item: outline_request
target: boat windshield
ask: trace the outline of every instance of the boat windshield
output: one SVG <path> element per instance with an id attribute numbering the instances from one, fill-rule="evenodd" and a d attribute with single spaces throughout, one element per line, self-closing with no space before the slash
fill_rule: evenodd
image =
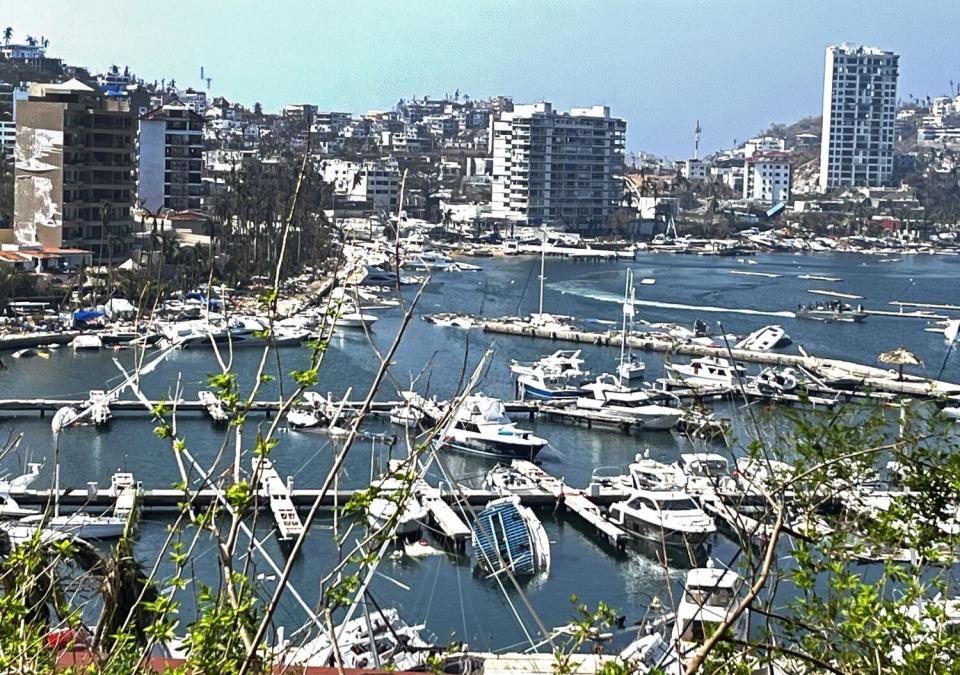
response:
<path id="1" fill-rule="evenodd" d="M 668 499 L 659 501 L 658 503 L 660 511 L 682 511 L 699 510 L 694 501 L 688 498 L 681 498 L 679 499 Z"/>
<path id="2" fill-rule="evenodd" d="M 732 603 L 734 599 L 734 595 L 732 589 L 728 588 L 702 587 L 689 587 L 687 590 L 691 602 L 699 606 L 719 607 L 724 608 L 729 607 Z"/>

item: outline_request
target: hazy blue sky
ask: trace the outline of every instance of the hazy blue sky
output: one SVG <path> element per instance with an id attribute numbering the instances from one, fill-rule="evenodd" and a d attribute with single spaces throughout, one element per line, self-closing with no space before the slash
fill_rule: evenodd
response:
<path id="1" fill-rule="evenodd" d="M 287 102 L 312 102 L 324 108 L 359 112 L 392 107 L 400 97 L 460 91 L 476 97 L 505 93 L 519 102 L 547 99 L 562 107 L 603 103 L 628 122 L 628 147 L 681 157 L 692 152 L 692 131 L 698 117 L 703 127 L 702 147 L 713 150 L 744 139 L 774 121 L 791 121 L 806 114 L 820 114 L 823 54 L 826 44 L 850 41 L 893 49 L 901 54 L 900 96 L 938 94 L 948 90 L 950 78 L 960 83 L 960 52 L 957 48 L 960 0 L 923 0 L 919 2 L 840 0 L 649 0 L 524 0 L 520 2 L 485 0 L 239 0 L 225 3 L 202 0 L 72 0 L 1 0 L 0 25 L 15 28 L 15 38 L 44 35 L 50 42 L 50 53 L 98 71 L 115 62 L 150 80 L 174 77 L 179 85 L 198 85 L 201 64 L 213 78 L 213 92 L 251 105 L 258 100 L 270 111 Z"/>

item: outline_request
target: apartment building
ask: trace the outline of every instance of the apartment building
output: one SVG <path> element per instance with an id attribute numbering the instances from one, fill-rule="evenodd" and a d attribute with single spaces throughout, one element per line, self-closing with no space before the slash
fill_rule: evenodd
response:
<path id="1" fill-rule="evenodd" d="M 603 227 L 618 203 L 622 189 L 616 177 L 622 168 L 626 124 L 623 120 L 611 117 L 608 107 L 573 108 L 568 112 L 556 112 L 548 101 L 514 106 L 511 111 L 500 111 L 491 119 L 489 143 L 492 157 L 492 212 L 494 217 L 536 224 L 541 223 L 561 225 L 573 229 Z"/>
<path id="2" fill-rule="evenodd" d="M 844 45 L 826 47 L 824 78 L 823 113 L 819 185 L 821 192 L 833 187 L 851 186 L 878 187 L 892 183 L 897 86 L 899 55 L 873 47 Z"/>
<path id="3" fill-rule="evenodd" d="M 393 158 L 386 159 L 357 162 L 340 159 L 328 159 L 321 161 L 319 168 L 325 183 L 333 185 L 335 197 L 341 204 L 373 211 L 396 211 L 400 180 L 399 164 Z"/>
<path id="4" fill-rule="evenodd" d="M 790 198 L 791 186 L 791 167 L 789 156 L 783 152 L 767 152 L 754 155 L 744 161 L 743 176 L 743 190 L 742 195 L 744 199 L 769 203 L 787 202 Z"/>
<path id="5" fill-rule="evenodd" d="M 175 100 L 149 112 L 139 118 L 137 189 L 137 204 L 150 211 L 200 209 L 202 189 L 204 119 L 189 106 Z"/>
<path id="6" fill-rule="evenodd" d="M 97 262 L 123 261 L 131 250 L 132 221 L 130 211 L 134 194 L 135 121 L 125 101 L 112 100 L 75 79 L 61 84 L 31 84 L 28 99 L 17 102 L 16 119 L 14 233 L 18 243 L 92 250 Z"/>

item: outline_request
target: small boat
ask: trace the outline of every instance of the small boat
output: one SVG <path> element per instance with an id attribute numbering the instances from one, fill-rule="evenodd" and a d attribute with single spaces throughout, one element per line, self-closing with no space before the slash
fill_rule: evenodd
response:
<path id="1" fill-rule="evenodd" d="M 298 410 L 292 410 L 287 413 L 286 419 L 288 427 L 292 429 L 307 429 L 319 427 L 327 422 L 326 418 L 321 414 L 316 411 Z"/>
<path id="2" fill-rule="evenodd" d="M 483 488 L 502 495 L 517 494 L 531 494 L 542 493 L 542 489 L 534 479 L 517 470 L 511 466 L 497 464 L 485 474 L 481 484 Z"/>
<path id="3" fill-rule="evenodd" d="M 531 460 L 547 445 L 548 441 L 528 431 L 520 429 L 507 417 L 503 403 L 498 399 L 478 393 L 466 397 L 454 416 L 453 426 L 449 429 L 442 440 L 455 449 L 470 453 L 502 457 L 525 459 Z"/>
<path id="4" fill-rule="evenodd" d="M 519 254 L 519 241 L 515 238 L 505 238 L 502 243 L 502 251 L 504 256 L 514 256 Z"/>
<path id="5" fill-rule="evenodd" d="M 778 371 L 773 368 L 767 368 L 760 372 L 753 380 L 753 382 L 761 393 L 774 395 L 778 394 L 791 393 L 797 389 L 800 379 L 798 373 L 792 368 L 788 367 Z"/>
<path id="6" fill-rule="evenodd" d="M 438 326 L 449 327 L 454 327 L 466 329 L 472 328 L 478 325 L 479 321 L 475 318 L 467 314 L 461 313 L 434 313 L 436 314 L 425 315 L 423 319 Z"/>
<path id="7" fill-rule="evenodd" d="M 89 351 L 98 351 L 102 349 L 103 345 L 103 342 L 99 335 L 86 334 L 76 336 L 71 343 L 71 345 L 75 351 L 80 351 L 84 350 Z"/>
<path id="8" fill-rule="evenodd" d="M 860 304 L 855 308 L 849 304 L 838 301 L 826 301 L 800 305 L 796 313 L 797 318 L 813 319 L 828 322 L 862 322 L 868 317 Z"/>
<path id="9" fill-rule="evenodd" d="M 629 384 L 643 381 L 645 374 L 645 363 L 632 353 L 632 348 L 628 346 L 628 333 L 633 331 L 633 325 L 635 313 L 635 288 L 633 282 L 633 270 L 627 269 L 626 274 L 625 290 L 623 304 L 623 316 L 620 355 L 617 372 L 621 386 L 625 383 Z"/>
<path id="10" fill-rule="evenodd" d="M 396 536 L 406 539 L 419 539 L 422 525 L 428 517 L 428 510 L 413 491 L 408 492 L 400 507 L 394 493 L 407 488 L 406 482 L 394 476 L 403 470 L 405 463 L 401 460 L 391 460 L 388 474 L 371 482 L 371 487 L 377 489 L 377 494 L 370 503 L 367 515 L 370 528 L 383 528 L 393 521 Z"/>
<path id="11" fill-rule="evenodd" d="M 205 409 L 212 421 L 218 424 L 226 423 L 229 419 L 229 414 L 224 410 L 223 402 L 217 395 L 210 391 L 202 390 L 198 392 L 198 400 Z"/>
<path id="12" fill-rule="evenodd" d="M 628 360 L 622 362 L 618 365 L 617 372 L 620 379 L 628 384 L 635 384 L 643 381 L 645 377 L 645 364 L 634 355 L 631 354 Z"/>
<path id="13" fill-rule="evenodd" d="M 38 350 L 34 348 L 25 348 L 13 352 L 12 357 L 16 359 L 33 357 L 38 355 Z"/>
<path id="14" fill-rule="evenodd" d="M 735 387 L 746 378 L 746 370 L 744 366 L 719 357 L 702 357 L 692 360 L 687 364 L 665 364 L 665 369 L 677 376 L 679 379 L 692 386 L 712 386 Z"/>
<path id="15" fill-rule="evenodd" d="M 531 576 L 548 573 L 550 565 L 550 545 L 545 529 L 532 510 L 521 505 L 519 496 L 511 495 L 491 501 L 478 515 L 472 526 L 472 545 L 477 557 L 476 563 L 487 573 L 495 575 L 508 570 L 516 576 Z"/>
<path id="16" fill-rule="evenodd" d="M 356 311 L 352 311 L 337 315 L 334 320 L 334 325 L 341 328 L 365 328 L 370 329 L 378 319 L 377 316 Z"/>
<path id="17" fill-rule="evenodd" d="M 94 539 L 98 540 L 119 538 L 123 534 L 126 524 L 126 520 L 115 516 L 95 515 L 83 512 L 77 512 L 72 514 L 52 516 L 44 523 L 47 529 L 84 539 Z M 38 525 L 43 522 L 44 515 L 30 515 L 19 522 Z"/>
<path id="18" fill-rule="evenodd" d="M 89 390 L 87 405 L 90 411 L 89 417 L 92 424 L 98 427 L 105 426 L 112 421 L 112 412 L 109 406 L 111 399 L 105 390 Z"/>
<path id="19" fill-rule="evenodd" d="M 451 267 L 455 264 L 453 260 L 439 252 L 435 251 L 424 251 L 404 260 L 401 265 L 401 268 L 419 270 L 432 270 L 451 271 Z"/>
<path id="20" fill-rule="evenodd" d="M 388 414 L 389 420 L 393 424 L 404 427 L 413 428 L 417 428 L 425 420 L 426 416 L 422 409 L 418 408 L 408 400 L 400 404 L 391 408 Z"/>
<path id="21" fill-rule="evenodd" d="M 655 489 L 639 489 L 633 492 L 629 498 L 610 507 L 608 517 L 610 521 L 640 538 L 671 546 L 696 547 L 704 544 L 717 530 L 712 518 L 702 510 L 685 490 L 676 487 L 659 490 Z"/>
<path id="22" fill-rule="evenodd" d="M 582 394 L 581 388 L 570 381 L 589 375 L 587 371 L 580 369 L 584 362 L 580 355 L 580 350 L 558 350 L 552 354 L 541 358 L 532 364 L 513 361 L 511 365 L 511 372 L 517 376 L 518 397 L 522 400 L 529 398 L 547 400 L 575 398 Z"/>
<path id="23" fill-rule="evenodd" d="M 791 339 L 781 325 L 769 325 L 754 331 L 734 345 L 735 349 L 740 349 L 752 351 L 768 351 L 786 346 L 791 343 Z"/>
<path id="24" fill-rule="evenodd" d="M 54 433 L 58 433 L 65 428 L 74 424 L 78 415 L 77 411 L 73 407 L 65 406 L 58 409 L 51 421 L 51 428 Z"/>

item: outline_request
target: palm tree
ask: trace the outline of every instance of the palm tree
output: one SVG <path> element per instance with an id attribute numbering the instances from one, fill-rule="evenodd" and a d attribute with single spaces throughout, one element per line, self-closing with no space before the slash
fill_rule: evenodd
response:
<path id="1" fill-rule="evenodd" d="M 30 46 L 36 46 L 37 44 L 37 40 L 35 37 L 27 35 L 26 39 L 26 43 Z"/>
<path id="2" fill-rule="evenodd" d="M 9 44 L 12 38 L 13 32 L 13 28 L 8 26 L 4 29 L 3 33 L 3 37 L 6 45 L 10 45 Z"/>

